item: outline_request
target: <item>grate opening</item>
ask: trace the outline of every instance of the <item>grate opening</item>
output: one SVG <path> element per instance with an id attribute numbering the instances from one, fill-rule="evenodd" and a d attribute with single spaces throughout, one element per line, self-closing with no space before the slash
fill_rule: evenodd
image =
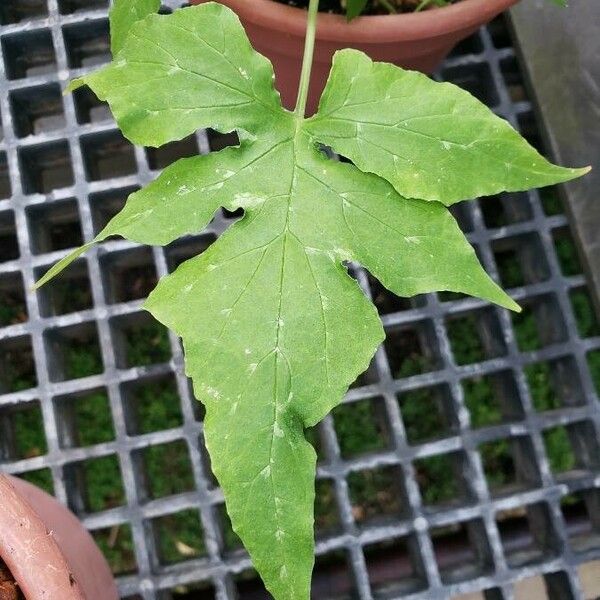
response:
<path id="1" fill-rule="evenodd" d="M 519 102 L 527 100 L 528 97 L 516 58 L 511 56 L 504 59 L 500 62 L 500 67 L 508 93 L 512 102 Z"/>
<path id="2" fill-rule="evenodd" d="M 110 322 L 115 353 L 115 361 L 117 368 L 122 369 L 159 364 L 169 361 L 171 357 L 171 350 L 167 330 L 146 312 L 139 312 L 128 316 L 114 318 Z"/>
<path id="3" fill-rule="evenodd" d="M 513 373 L 509 371 L 502 371 L 486 375 L 482 375 L 466 379 L 461 381 L 465 404 L 469 411 L 470 423 L 473 428 L 491 427 L 502 423 L 522 421 L 525 417 L 516 382 Z"/>
<path id="4" fill-rule="evenodd" d="M 448 386 L 444 384 L 433 387 L 419 388 L 401 393 L 398 398 L 401 415 L 408 443 L 412 445 L 417 445 L 425 442 L 450 436 L 456 427 L 457 423 L 451 408 L 452 402 L 451 392 Z"/>
<path id="5" fill-rule="evenodd" d="M 175 378 L 170 375 L 140 379 L 124 385 L 122 392 L 126 429 L 128 436 L 139 435 L 165 430 L 177 428 L 183 425 L 183 417 L 179 401 L 179 395 Z"/>
<path id="6" fill-rule="evenodd" d="M 9 98 L 12 112 L 14 132 L 20 137 L 25 137 L 50 131 L 64 129 L 66 123 L 60 86 L 56 84 L 50 84 L 31 89 L 23 89 L 11 91 Z"/>
<path id="7" fill-rule="evenodd" d="M 483 522 L 479 520 L 460 522 L 431 529 L 430 534 L 436 559 L 442 581 L 447 584 L 451 584 L 473 579 L 490 574 L 494 568 L 492 553 L 487 539 Z"/>
<path id="8" fill-rule="evenodd" d="M 108 104 L 98 99 L 92 91 L 88 87 L 83 87 L 76 90 L 72 93 L 76 117 L 79 124 L 83 124 L 100 123 L 113 120 Z"/>
<path id="9" fill-rule="evenodd" d="M 462 315 L 454 316 L 447 321 L 446 325 L 454 359 L 457 365 L 464 365 L 483 361 L 505 355 L 507 350 L 502 337 L 502 332 L 495 309 L 485 309 Z"/>
<path id="10" fill-rule="evenodd" d="M 363 549 L 368 576 L 373 596 L 377 600 L 404 596 L 425 589 L 427 584 L 424 566 L 421 561 L 418 542 L 414 535 L 389 538 L 381 542 L 367 544 Z"/>
<path id="11" fill-rule="evenodd" d="M 0 328 L 25 322 L 29 319 L 25 297 L 25 292 L 22 275 L 19 273 L 7 273 L 5 274 L 0 274 Z"/>
<path id="12" fill-rule="evenodd" d="M 574 316 L 576 320 L 578 333 L 583 338 L 594 337 L 600 335 L 600 323 L 594 309 L 589 291 L 586 286 L 575 288 L 569 292 L 569 296 Z"/>
<path id="13" fill-rule="evenodd" d="M 379 281 L 369 274 L 367 275 L 370 289 L 372 294 L 372 300 L 376 307 L 380 315 L 384 315 L 422 307 L 425 305 L 426 300 L 424 296 L 417 296 L 410 298 L 403 298 L 396 296 L 388 291 Z"/>
<path id="14" fill-rule="evenodd" d="M 15 224 L 14 213 L 11 211 L 0 211 L 0 262 L 10 261 L 19 258 L 20 254 L 18 241 Z"/>
<path id="15" fill-rule="evenodd" d="M 98 20 L 86 20 L 80 23 L 64 26 L 62 30 L 67 57 L 67 64 L 70 69 L 92 68 L 105 63 L 111 60 L 110 48 L 109 25 L 107 18 Z"/>
<path id="16" fill-rule="evenodd" d="M 116 455 L 109 455 L 66 464 L 64 469 L 67 494 L 69 507 L 79 514 L 93 514 L 125 505 L 125 494 L 119 461 Z"/>
<path id="17" fill-rule="evenodd" d="M 508 288 L 532 284 L 547 280 L 550 276 L 550 271 L 546 262 L 539 259 L 542 255 L 540 238 L 535 232 L 518 236 L 504 238 L 492 244 L 492 248 L 502 284 Z"/>
<path id="18" fill-rule="evenodd" d="M 6 154 L 4 152 L 0 152 L 0 199 L 8 198 L 11 196 L 12 186 L 11 188 L 10 176 Z M 1 121 L 0 124 L 0 141 L 2 140 L 1 127 Z"/>
<path id="19" fill-rule="evenodd" d="M 523 312 L 511 315 L 515 330 L 517 345 L 522 352 L 539 350 L 546 346 L 562 342 L 567 339 L 567 332 L 562 313 L 555 295 L 546 295 L 529 297 L 521 303 Z"/>
<path id="20" fill-rule="evenodd" d="M 80 141 L 87 178 L 91 181 L 96 181 L 120 177 L 135 173 L 137 168 L 133 146 L 123 137 L 121 133 L 116 130 L 99 134 L 94 134 L 82 137 Z"/>
<path id="21" fill-rule="evenodd" d="M 534 459 L 534 453 L 530 437 L 525 436 L 518 436 L 511 438 L 501 438 L 479 444 L 478 449 L 489 490 L 493 496 L 502 496 L 535 487 L 540 483 L 539 471 Z"/>
<path id="22" fill-rule="evenodd" d="M 138 487 L 142 501 L 149 501 L 168 496 L 181 494 L 195 489 L 191 463 L 186 444 L 182 439 L 177 441 L 154 445 L 135 452 L 132 457 L 135 467 L 135 474 L 138 479 Z"/>
<path id="23" fill-rule="evenodd" d="M 567 276 L 571 276 L 583 273 L 583 269 L 579 258 L 577 249 L 568 228 L 562 227 L 553 230 L 552 233 L 557 257 L 563 275 Z"/>
<path id="24" fill-rule="evenodd" d="M 87 377 L 99 374 L 103 371 L 103 366 L 99 344 L 97 329 L 94 323 L 88 322 L 77 325 L 50 329 L 46 331 L 44 338 L 48 359 L 49 376 L 51 381 L 56 382 Z"/>
<path id="25" fill-rule="evenodd" d="M 335 490 L 335 484 L 334 480 L 328 479 L 318 479 L 316 483 L 315 504 L 315 530 L 317 539 L 330 537 L 340 533 L 342 526 L 338 508 L 338 503 Z"/>
<path id="26" fill-rule="evenodd" d="M 384 343 L 386 349 L 391 371 L 394 378 L 402 378 L 421 374 L 440 369 L 443 363 L 439 354 L 432 323 L 428 321 L 421 321 L 416 323 L 386 331 L 386 339 Z"/>
<path id="27" fill-rule="evenodd" d="M 131 575 L 138 571 L 135 555 L 133 537 L 130 524 L 118 524 L 110 527 L 92 530 L 91 534 L 106 558 L 112 571 L 116 575 Z"/>
<path id="28" fill-rule="evenodd" d="M 54 492 L 54 486 L 51 472 L 49 468 L 45 468 L 41 469 L 37 469 L 24 472 L 19 474 L 19 478 L 24 480 L 38 487 L 53 496 Z"/>
<path id="29" fill-rule="evenodd" d="M 382 451 L 391 447 L 391 433 L 389 429 L 387 414 L 383 397 L 372 399 L 367 399 L 352 403 L 343 404 L 336 408 L 332 413 L 341 454 L 343 458 L 348 459 L 359 455 L 376 451 Z"/>
<path id="30" fill-rule="evenodd" d="M 41 407 L 39 401 L 35 401 L 15 407 L 0 408 L 0 457 L 4 460 L 18 460 L 29 459 L 47 454 L 48 449 L 44 429 Z"/>
<path id="31" fill-rule="evenodd" d="M 8 394 L 37 387 L 37 380 L 31 339 L 28 335 L 14 338 L 8 338 L 0 339 L 0 355 L 4 359 L 0 363 L 0 394 Z"/>
<path id="32" fill-rule="evenodd" d="M 93 446 L 110 442 L 116 439 L 107 390 L 103 388 L 98 388 L 65 395 L 54 398 L 53 402 L 58 426 L 58 440 L 61 448 L 73 448 Z"/>
<path id="33" fill-rule="evenodd" d="M 351 559 L 347 552 L 340 550 L 336 550 L 316 557 L 314 572 L 314 579 L 311 592 L 311 598 L 330 598 L 333 600 L 349 600 L 356 597 L 356 585 L 351 566 Z"/>
<path id="34" fill-rule="evenodd" d="M 71 186 L 74 181 L 69 148 L 66 141 L 58 141 L 45 144 L 21 148 L 19 155 L 20 159 L 21 178 L 23 189 L 26 194 L 33 194 L 38 193 L 45 194 L 57 189 Z"/>
<path id="35" fill-rule="evenodd" d="M 408 505 L 402 486 L 402 473 L 400 468 L 395 466 L 383 466 L 375 468 L 353 471 L 347 477 L 350 500 L 352 507 L 352 515 L 357 523 L 364 524 L 370 521 L 387 521 L 401 517 L 407 511 Z"/>
<path id="36" fill-rule="evenodd" d="M 36 205 L 29 207 L 26 212 L 30 231 L 31 251 L 35 254 L 42 254 L 77 247 L 83 243 L 77 200 L 73 199 L 54 203 L 48 203 Z"/>
<path id="37" fill-rule="evenodd" d="M 577 364 L 570 356 L 559 359 L 532 363 L 526 366 L 524 370 L 534 408 L 540 412 L 583 405 L 585 404 L 585 398 L 582 394 Z"/>
<path id="38" fill-rule="evenodd" d="M 475 65 L 460 65 L 442 69 L 442 78 L 449 81 L 466 90 L 490 107 L 496 107 L 499 103 L 499 99 L 489 66 L 485 63 L 479 63 Z"/>
<path id="39" fill-rule="evenodd" d="M 104 254 L 101 258 L 100 263 L 103 276 L 105 293 L 107 302 L 112 304 L 131 301 L 147 297 L 157 283 L 157 276 L 151 249 L 146 247 L 129 250 Z"/>
<path id="40" fill-rule="evenodd" d="M 464 504 L 469 502 L 471 494 L 464 477 L 467 469 L 467 460 L 463 452 L 453 452 L 446 454 L 441 454 L 415 460 L 413 464 L 416 479 L 421 495 L 421 500 L 427 510 L 435 510 L 455 504 Z"/>
<path id="41" fill-rule="evenodd" d="M 93 223 L 94 235 L 97 235 L 123 207 L 129 195 L 137 191 L 140 187 L 134 186 L 121 189 L 112 189 L 94 194 L 90 195 L 89 200 Z"/>
<path id="42" fill-rule="evenodd" d="M 28 21 L 40 18 L 46 17 L 48 13 L 46 0 L 4 0 L 0 9 L 0 24 L 5 25 L 14 24 L 23 21 Z"/>
<path id="43" fill-rule="evenodd" d="M 206 557 L 207 553 L 203 531 L 198 511 L 193 509 L 188 509 L 152 519 L 149 524 L 153 535 L 155 567 L 159 570 L 166 566 L 191 560 Z"/>
<path id="44" fill-rule="evenodd" d="M 79 312 L 93 308 L 93 299 L 87 263 L 83 258 L 74 262 L 69 270 L 62 273 L 52 281 L 37 290 L 38 304 L 41 316 L 50 317 Z M 48 269 L 35 269 L 36 280 L 42 277 Z"/>
<path id="45" fill-rule="evenodd" d="M 564 497 L 561 501 L 561 510 L 564 518 L 568 525 L 567 531 L 570 544 L 575 552 L 580 553 L 600 549 L 600 494 L 597 489 L 583 489 Z"/>
<path id="46" fill-rule="evenodd" d="M 548 506 L 544 503 L 529 504 L 525 508 L 506 513 L 498 513 L 495 518 L 501 538 L 504 552 L 507 562 L 511 568 L 516 568 L 535 564 L 558 554 L 560 550 L 560 542 L 554 529 Z"/>
<path id="47" fill-rule="evenodd" d="M 50 30 L 45 29 L 31 32 L 24 32 L 17 35 L 2 36 L 1 44 L 7 78 L 13 80 L 46 75 L 52 73 L 56 70 L 56 58 Z"/>
<path id="48" fill-rule="evenodd" d="M 487 197 L 479 201 L 479 204 L 484 220 L 486 226 L 491 229 L 498 228 L 517 223 L 529 221 L 533 218 L 533 214 L 525 193 L 505 193 L 495 196 Z"/>

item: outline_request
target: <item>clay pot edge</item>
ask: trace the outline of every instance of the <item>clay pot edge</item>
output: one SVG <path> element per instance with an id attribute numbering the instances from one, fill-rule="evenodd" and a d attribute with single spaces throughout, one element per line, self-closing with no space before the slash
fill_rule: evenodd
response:
<path id="1" fill-rule="evenodd" d="M 318 39 L 325 41 L 356 43 L 381 43 L 413 40 L 444 35 L 486 22 L 497 14 L 515 4 L 520 0 L 462 0 L 449 6 L 431 9 L 417 13 L 408 13 L 393 15 L 373 15 L 361 16 L 348 23 L 343 15 L 320 13 L 318 23 Z M 285 31 L 294 36 L 303 36 L 306 28 L 306 11 L 270 0 L 225 0 L 224 3 L 234 10 L 241 18 L 253 23 L 280 31 Z"/>
<path id="2" fill-rule="evenodd" d="M 0 473 L 0 554 L 27 599 L 37 600 L 45 597 L 49 599 L 58 598 L 62 600 L 86 600 L 78 584 L 73 578 L 66 560 L 51 532 L 47 530 L 45 524 L 29 503 L 15 488 L 8 477 Z M 27 560 L 21 559 L 25 555 Z"/>

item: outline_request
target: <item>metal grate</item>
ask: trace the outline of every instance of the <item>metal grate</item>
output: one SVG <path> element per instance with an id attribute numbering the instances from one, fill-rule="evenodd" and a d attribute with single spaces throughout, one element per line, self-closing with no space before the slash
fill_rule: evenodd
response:
<path id="1" fill-rule="evenodd" d="M 211 244 L 236 215 L 219 213 L 206 232 L 163 248 L 147 249 L 122 240 L 107 241 L 80 259 L 62 278 L 35 294 L 27 291 L 35 280 L 69 248 L 92 238 L 134 190 L 177 157 L 218 149 L 232 140 L 206 132 L 159 150 L 134 148 L 120 135 L 105 106 L 84 89 L 62 98 L 66 81 L 109 59 L 107 0 L 3 0 L 0 9 L 0 119 L 0 464 L 5 471 L 21 475 L 50 490 L 79 514 L 109 557 L 124 597 L 151 599 L 191 598 L 250 599 L 267 597 L 230 527 L 202 440 L 202 411 L 183 372 L 181 344 L 141 310 L 141 302 L 158 278 Z M 372 365 L 349 392 L 347 401 L 310 434 L 319 450 L 315 598 L 447 598 L 476 591 L 489 600 L 521 598 L 539 584 L 549 599 L 588 599 L 579 565 L 600 559 L 600 413 L 596 391 L 600 383 L 600 333 L 556 190 L 499 196 L 456 206 L 456 215 L 487 268 L 526 308 L 520 318 L 480 301 L 449 293 L 404 300 L 394 297 L 359 268 L 353 271 L 380 311 L 388 336 Z M 505 24 L 500 19 L 459 46 L 438 75 L 464 86 L 539 143 L 534 120 Z"/>

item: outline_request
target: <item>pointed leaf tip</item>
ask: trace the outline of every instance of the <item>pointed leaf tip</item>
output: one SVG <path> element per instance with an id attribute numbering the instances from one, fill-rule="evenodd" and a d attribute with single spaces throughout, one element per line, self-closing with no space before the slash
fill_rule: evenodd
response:
<path id="1" fill-rule="evenodd" d="M 51 267 L 32 287 L 32 291 L 37 290 L 43 286 L 59 274 L 80 256 L 93 246 L 95 242 L 90 242 L 78 248 L 70 253 Z"/>

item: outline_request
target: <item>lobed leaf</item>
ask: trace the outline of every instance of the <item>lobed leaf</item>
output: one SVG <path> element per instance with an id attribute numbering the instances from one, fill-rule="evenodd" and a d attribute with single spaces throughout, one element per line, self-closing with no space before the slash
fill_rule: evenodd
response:
<path id="1" fill-rule="evenodd" d="M 385 152 L 371 149 L 374 131 L 389 145 L 407 143 L 394 123 L 403 109 L 409 118 L 424 107 L 408 101 L 413 84 L 423 95 L 422 104 L 439 111 L 454 103 L 461 118 L 445 121 L 449 133 L 454 125 L 463 144 L 477 143 L 482 132 L 498 131 L 505 145 L 516 144 L 521 152 L 532 152 L 516 134 L 467 95 L 396 68 L 376 65 L 356 52 L 339 54 L 318 116 L 304 121 L 282 108 L 274 88 L 271 64 L 252 49 L 236 16 L 226 7 L 208 3 L 163 16 L 151 15 L 135 23 L 111 65 L 78 81 L 74 86 L 86 84 L 110 104 L 120 127 L 133 142 L 157 146 L 209 125 L 223 131 L 238 129 L 240 146 L 177 161 L 148 186 L 130 196 L 124 208 L 94 240 L 65 257 L 37 283 L 42 286 L 94 243 L 116 234 L 140 243 L 165 245 L 182 236 L 201 232 L 219 208 L 244 209 L 244 216 L 201 255 L 187 261 L 157 285 L 144 307 L 183 338 L 187 371 L 206 410 L 204 432 L 214 471 L 222 487 L 233 528 L 240 535 L 267 587 L 277 600 L 308 600 L 314 547 L 313 526 L 315 454 L 303 431 L 318 422 L 341 400 L 349 385 L 366 368 L 384 335 L 375 309 L 346 271 L 345 262 L 359 262 L 393 292 L 405 296 L 442 289 L 472 294 L 515 310 L 519 308 L 486 274 L 447 208 L 430 197 L 436 189 L 444 200 L 443 185 L 436 186 L 431 159 L 435 144 L 414 139 L 413 164 L 422 199 L 407 199 L 397 191 L 411 181 L 405 170 L 391 170 Z M 501 186 L 512 182 L 498 176 L 502 169 L 463 153 L 465 179 L 479 177 L 478 183 L 462 182 L 449 169 L 459 159 L 452 148 L 442 165 L 451 200 L 482 184 L 475 165 Z M 361 167 L 330 160 L 317 148 L 331 139 Z M 391 103 L 384 96 L 402 80 L 404 86 Z M 343 137 L 351 117 L 357 121 L 352 138 Z M 481 113 L 477 131 L 469 120 Z M 339 91 L 356 106 L 350 107 Z"/>
<path id="2" fill-rule="evenodd" d="M 160 0 L 139 0 L 135 1 L 127 0 L 115 0 L 109 14 L 111 45 L 112 56 L 116 56 L 123 46 L 133 24 L 152 14 L 156 13 L 160 7 Z"/>
<path id="3" fill-rule="evenodd" d="M 374 173 L 386 179 L 404 196 L 436 201 L 449 205 L 462 200 L 495 194 L 504 191 L 519 191 L 563 182 L 585 174 L 589 169 L 568 169 L 551 164 L 524 140 L 510 125 L 465 91 L 449 83 L 437 83 L 420 73 L 404 70 L 390 64 L 373 62 L 362 52 L 347 49 L 335 54 L 332 70 L 317 113 L 310 121 L 308 127 L 315 137 L 349 159 L 363 171 Z"/>
<path id="4" fill-rule="evenodd" d="M 203 5 L 200 10 L 193 7 L 176 11 L 170 15 L 152 15 L 133 24 L 123 46 L 113 62 L 104 68 L 74 81 L 68 89 L 72 90 L 87 84 L 100 99 L 108 102 L 118 124 L 126 137 L 134 143 L 154 147 L 183 138 L 201 128 L 211 127 L 224 133 L 236 129 L 251 131 L 269 120 L 265 115 L 276 115 L 281 109 L 278 95 L 273 88 L 273 70 L 269 61 L 254 51 L 235 14 L 231 11 L 224 11 L 222 5 L 210 2 Z"/>

